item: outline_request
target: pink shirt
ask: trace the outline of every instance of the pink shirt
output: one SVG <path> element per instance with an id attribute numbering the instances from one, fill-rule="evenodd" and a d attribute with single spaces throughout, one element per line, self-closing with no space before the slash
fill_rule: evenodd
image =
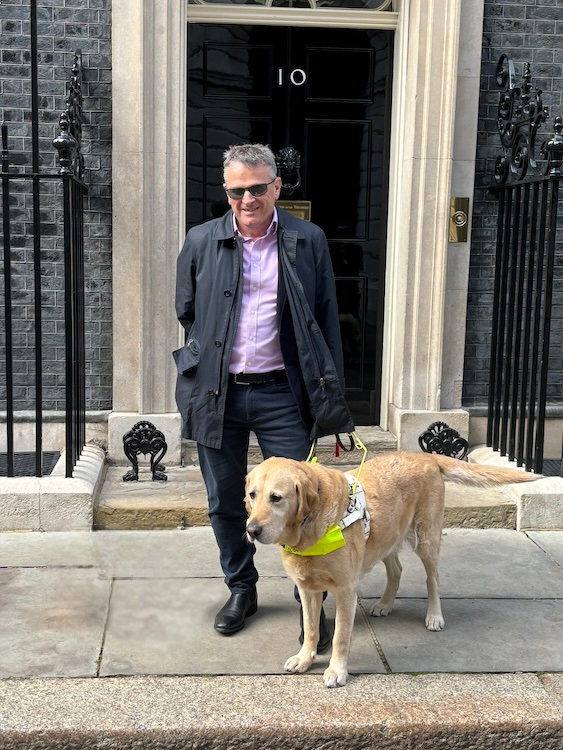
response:
<path id="1" fill-rule="evenodd" d="M 230 373 L 258 373 L 285 368 L 279 342 L 277 314 L 278 271 L 277 212 L 274 208 L 273 219 L 265 235 L 260 238 L 243 238 L 243 293 L 240 319 L 236 333 L 229 369 Z M 235 232 L 240 234 L 234 217 Z"/>

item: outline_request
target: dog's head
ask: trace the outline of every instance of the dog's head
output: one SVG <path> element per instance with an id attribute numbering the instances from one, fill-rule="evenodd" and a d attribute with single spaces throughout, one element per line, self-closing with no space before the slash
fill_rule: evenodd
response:
<path id="1" fill-rule="evenodd" d="M 253 469 L 247 476 L 245 502 L 249 517 L 246 526 L 247 539 L 252 542 L 257 541 L 266 544 L 287 544 L 295 547 L 299 542 L 302 530 L 319 503 L 319 490 L 311 465 L 290 459 L 273 457 L 266 460 Z"/>

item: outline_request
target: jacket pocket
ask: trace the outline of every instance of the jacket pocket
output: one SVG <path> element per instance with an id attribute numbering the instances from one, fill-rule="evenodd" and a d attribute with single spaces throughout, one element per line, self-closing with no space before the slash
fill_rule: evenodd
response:
<path id="1" fill-rule="evenodd" d="M 185 345 L 181 348 L 174 351 L 173 354 L 177 369 L 180 374 L 185 376 L 190 374 L 199 363 L 200 359 L 200 351 L 199 344 L 194 338 L 189 338 Z"/>

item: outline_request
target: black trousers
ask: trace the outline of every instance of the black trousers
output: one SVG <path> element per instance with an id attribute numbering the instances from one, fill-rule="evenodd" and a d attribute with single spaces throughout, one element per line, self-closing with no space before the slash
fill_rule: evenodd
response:
<path id="1" fill-rule="evenodd" d="M 227 585 L 232 592 L 248 592 L 256 586 L 258 575 L 253 560 L 255 546 L 247 542 L 245 532 L 247 515 L 244 502 L 248 450 L 250 433 L 255 432 L 264 460 L 274 455 L 304 461 L 307 457 L 311 446 L 308 429 L 302 420 L 288 382 L 277 383 L 273 382 L 260 385 L 238 385 L 230 382 L 226 402 L 222 448 L 214 449 L 198 445 L 199 460 L 208 495 L 209 515 L 220 553 L 220 561 Z"/>

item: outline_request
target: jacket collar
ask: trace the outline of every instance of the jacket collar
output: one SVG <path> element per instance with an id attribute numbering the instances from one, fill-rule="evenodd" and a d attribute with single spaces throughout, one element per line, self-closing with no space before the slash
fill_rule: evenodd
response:
<path id="1" fill-rule="evenodd" d="M 295 250 L 298 239 L 305 236 L 301 222 L 294 217 L 288 212 L 281 208 L 277 208 L 278 216 L 278 233 L 284 237 L 284 246 L 286 246 L 286 240 L 291 238 L 290 243 L 291 247 L 288 248 L 292 262 L 295 263 Z M 229 209 L 226 214 L 218 219 L 213 232 L 213 239 L 220 241 L 228 240 L 235 238 L 233 218 L 233 212 Z"/>

